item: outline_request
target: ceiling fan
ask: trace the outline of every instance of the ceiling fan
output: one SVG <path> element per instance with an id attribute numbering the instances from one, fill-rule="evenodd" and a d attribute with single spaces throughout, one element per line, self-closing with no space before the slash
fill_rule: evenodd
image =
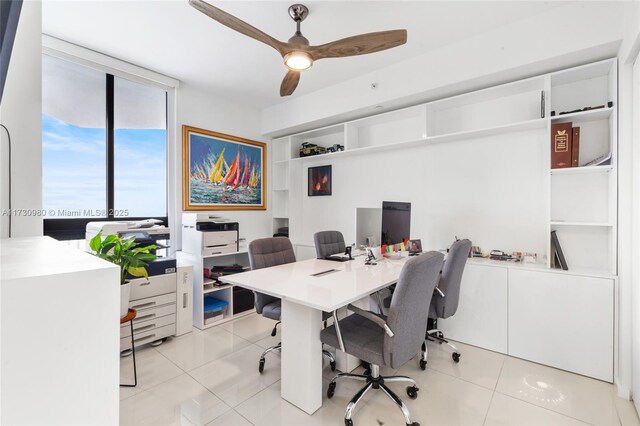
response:
<path id="1" fill-rule="evenodd" d="M 300 79 L 300 72 L 310 68 L 316 60 L 327 58 L 347 57 L 372 53 L 396 47 L 406 43 L 407 37 L 407 31 L 403 29 L 362 34 L 315 46 L 311 46 L 300 30 L 300 24 L 309 14 L 308 8 L 301 4 L 295 4 L 289 7 L 289 14 L 296 23 L 296 32 L 286 43 L 276 39 L 228 13 L 202 0 L 188 0 L 191 6 L 220 23 L 232 29 L 266 44 L 277 50 L 283 58 L 288 70 L 282 82 L 280 89 L 280 96 L 289 96 L 295 91 Z"/>

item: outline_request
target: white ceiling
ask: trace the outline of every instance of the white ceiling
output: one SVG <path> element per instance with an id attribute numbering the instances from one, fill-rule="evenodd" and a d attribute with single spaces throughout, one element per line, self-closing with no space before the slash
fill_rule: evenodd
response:
<path id="1" fill-rule="evenodd" d="M 279 95 L 280 83 L 285 74 L 285 68 L 278 53 L 268 46 L 228 29 L 189 6 L 187 0 L 99 1 L 70 1 L 44 0 L 42 10 L 43 32 L 50 35 L 161 73 L 229 99 L 261 109 L 282 101 Z M 303 76 L 293 98 L 355 77 L 359 75 L 504 25 L 547 11 L 562 2 L 520 1 L 513 2 L 455 1 L 305 1 L 311 15 L 302 23 L 302 32 L 314 45 L 361 33 L 402 28 L 408 29 L 408 41 L 406 45 L 386 51 L 358 57 L 320 60 Z M 286 10 L 294 1 L 209 1 L 213 4 L 234 15 L 280 40 L 286 41 L 295 32 L 295 25 Z"/>

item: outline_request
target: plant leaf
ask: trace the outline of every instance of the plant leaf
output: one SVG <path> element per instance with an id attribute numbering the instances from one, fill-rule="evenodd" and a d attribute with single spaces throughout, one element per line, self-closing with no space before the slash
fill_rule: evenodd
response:
<path id="1" fill-rule="evenodd" d="M 117 242 L 108 243 L 107 245 L 106 240 L 102 242 L 102 247 L 100 250 L 100 254 L 106 255 L 110 250 L 116 246 Z"/>
<path id="2" fill-rule="evenodd" d="M 99 252 L 100 247 L 102 239 L 102 232 L 100 231 L 91 239 L 89 245 L 92 251 L 97 252 Z"/>
<path id="3" fill-rule="evenodd" d="M 136 267 L 130 266 L 127 268 L 127 272 L 131 275 L 137 277 L 143 277 L 148 278 L 148 274 L 146 268 L 144 267 Z"/>

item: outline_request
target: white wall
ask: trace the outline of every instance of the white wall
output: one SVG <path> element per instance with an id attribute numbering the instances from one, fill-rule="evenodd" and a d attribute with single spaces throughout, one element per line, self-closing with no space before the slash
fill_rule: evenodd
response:
<path id="1" fill-rule="evenodd" d="M 622 34 L 622 2 L 601 2 L 585 4 L 570 4 L 488 32 L 366 74 L 348 81 L 302 96 L 294 96 L 289 100 L 265 109 L 262 114 L 262 133 L 273 135 L 290 134 L 302 129 L 319 127 L 324 124 L 374 113 L 374 105 L 383 105 L 382 111 L 464 92 L 591 61 L 616 56 Z M 378 82 L 376 90 L 370 88 L 370 82 Z"/>
<path id="2" fill-rule="evenodd" d="M 11 134 L 12 152 L 12 208 L 37 210 L 42 208 L 41 114 L 41 3 L 37 1 L 24 1 L 22 8 L 2 101 L 0 108 L 0 122 L 8 128 Z M 8 149 L 6 133 L 0 128 L 0 211 L 8 207 Z M 12 236 L 27 236 L 42 235 L 42 216 L 14 216 L 12 220 Z M 1 228 L 0 237 L 8 237 L 8 217 L 0 216 Z"/>
<path id="3" fill-rule="evenodd" d="M 633 63 L 640 47 L 640 5 L 636 2 L 625 3 L 624 26 L 624 37 L 619 53 L 619 207 L 619 257 L 618 266 L 619 274 L 617 310 L 618 331 L 617 335 L 616 380 L 619 395 L 625 397 L 634 396 L 636 407 L 640 412 L 640 265 L 637 260 L 640 253 L 640 199 L 638 195 L 640 188 L 640 170 L 638 166 L 640 159 L 640 148 L 638 141 L 640 126 L 640 71 L 634 84 Z"/>
<path id="4" fill-rule="evenodd" d="M 181 219 L 182 205 L 182 125 L 187 125 L 213 131 L 264 142 L 269 141 L 260 134 L 260 111 L 219 97 L 214 94 L 205 92 L 189 84 L 182 83 L 178 90 L 177 99 L 176 156 L 175 172 L 176 198 L 175 212 L 178 223 Z M 238 221 L 240 225 L 240 236 L 246 238 L 247 242 L 256 238 L 272 236 L 271 216 L 269 210 L 259 211 L 219 211 L 219 215 Z M 267 182 L 267 207 L 270 208 L 271 201 L 269 196 L 270 192 L 271 180 L 268 175 Z M 181 239 L 179 229 L 177 233 L 179 248 Z M 270 174 L 268 166 L 266 171 Z M 269 151 L 267 157 L 269 162 Z"/>
<path id="5" fill-rule="evenodd" d="M 548 141 L 546 129 L 380 152 L 332 159 L 306 161 L 298 172 L 303 184 L 295 190 L 299 200 L 290 206 L 292 222 L 301 222 L 301 228 L 296 227 L 296 243 L 313 244 L 313 233 L 321 229 L 336 229 L 342 231 L 348 243 L 355 242 L 355 207 L 381 207 L 383 201 L 407 201 L 412 203 L 411 237 L 422 239 L 423 247 L 428 250 L 448 247 L 456 237 L 470 239 L 485 250 L 498 249 L 510 252 L 518 250 L 542 254 L 546 252 L 548 194 L 546 193 L 544 164 Z M 332 197 L 308 197 L 306 193 L 307 167 L 332 164 Z"/>

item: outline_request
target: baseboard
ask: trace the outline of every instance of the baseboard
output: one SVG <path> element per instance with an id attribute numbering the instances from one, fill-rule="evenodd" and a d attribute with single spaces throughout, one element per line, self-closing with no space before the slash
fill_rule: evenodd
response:
<path id="1" fill-rule="evenodd" d="M 617 392 L 617 396 L 626 400 L 631 400 L 631 392 L 630 388 L 621 384 L 618 377 L 614 377 L 614 384 L 616 387 Z"/>

